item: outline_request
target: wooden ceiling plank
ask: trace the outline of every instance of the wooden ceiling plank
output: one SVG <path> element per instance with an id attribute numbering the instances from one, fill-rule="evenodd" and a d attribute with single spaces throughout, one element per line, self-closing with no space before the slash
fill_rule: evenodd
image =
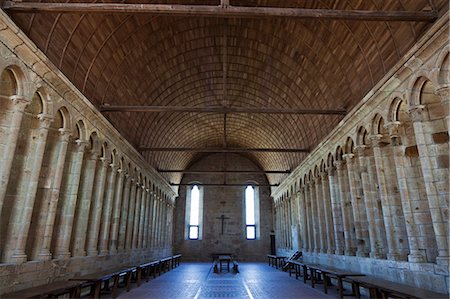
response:
<path id="1" fill-rule="evenodd" d="M 278 170 L 269 170 L 265 171 L 261 170 L 222 170 L 218 171 L 210 170 L 167 170 L 159 169 L 158 172 L 163 173 L 173 173 L 194 174 L 289 174 L 292 172 L 289 170 L 280 171 Z"/>
<path id="2" fill-rule="evenodd" d="M 235 153 L 258 152 L 265 152 L 288 153 L 309 153 L 310 151 L 309 149 L 301 148 L 212 148 L 190 147 L 140 147 L 138 150 L 142 152 L 146 151 L 157 152 L 187 152 L 210 153 Z"/>
<path id="3" fill-rule="evenodd" d="M 305 114 L 328 115 L 344 115 L 348 112 L 344 109 L 326 109 L 314 108 L 310 109 L 302 108 L 287 108 L 265 107 L 216 107 L 172 106 L 140 106 L 136 105 L 132 106 L 123 106 L 101 105 L 99 109 L 102 112 L 175 112 L 198 113 L 225 113 L 223 114 L 237 113 L 272 114 Z"/>
<path id="4" fill-rule="evenodd" d="M 208 5 L 153 4 L 98 3 L 44 3 L 30 2 L 4 1 L 2 7 L 4 10 L 16 12 L 33 13 L 82 13 L 135 14 L 164 14 L 169 15 L 238 18 L 282 17 L 310 19 L 331 19 L 365 21 L 397 21 L 420 22 L 433 22 L 437 19 L 438 15 L 436 11 L 379 11 L 357 10 L 317 9 L 272 7 L 252 7 L 221 5 L 216 6 Z"/>

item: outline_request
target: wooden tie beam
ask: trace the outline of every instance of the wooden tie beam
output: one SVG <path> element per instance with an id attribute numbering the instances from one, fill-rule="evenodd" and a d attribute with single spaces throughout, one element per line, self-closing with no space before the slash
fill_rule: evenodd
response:
<path id="1" fill-rule="evenodd" d="M 202 186 L 221 186 L 236 187 L 252 185 L 250 184 L 236 184 L 218 183 L 207 183 L 205 184 L 196 184 L 194 185 Z M 262 185 L 255 185 L 253 186 L 260 187 L 277 187 L 280 185 L 278 184 L 264 184 Z M 193 185 L 192 183 L 188 184 L 182 183 L 178 184 L 176 183 L 170 183 L 171 186 L 191 186 Z"/>
<path id="2" fill-rule="evenodd" d="M 220 5 L 215 6 L 211 5 L 189 5 L 167 4 L 147 4 L 103 3 L 65 3 L 61 2 L 47 3 L 32 2 L 4 1 L 2 7 L 5 11 L 29 13 L 79 13 L 83 14 L 90 13 L 124 14 L 149 14 L 189 16 L 198 17 L 250 18 L 273 17 L 309 19 L 326 19 L 345 20 L 368 21 L 399 21 L 422 22 L 433 22 L 437 19 L 438 15 L 436 11 L 379 11 L 357 10 L 317 9 L 277 7 L 263 7 L 259 6 L 255 7 L 235 6 L 228 5 L 228 1 L 222 1 Z"/>
<path id="3" fill-rule="evenodd" d="M 190 147 L 142 147 L 138 149 L 141 152 L 147 151 L 158 152 L 187 152 L 210 153 L 236 153 L 259 152 L 264 152 L 269 153 L 267 152 L 286 153 L 309 153 L 310 151 L 309 149 L 299 148 L 212 148 Z"/>
<path id="4" fill-rule="evenodd" d="M 155 113 L 166 112 L 195 113 L 222 113 L 226 114 L 239 113 L 262 114 L 295 114 L 328 115 L 344 115 L 348 112 L 344 109 L 317 109 L 297 108 L 255 107 L 217 107 L 173 106 L 123 106 L 101 105 L 99 109 L 102 112 L 151 112 Z"/>
<path id="5" fill-rule="evenodd" d="M 256 170 L 217 170 L 219 171 L 209 170 L 169 170 L 159 169 L 158 172 L 163 173 L 173 173 L 194 174 L 289 174 L 292 172 L 289 170 L 281 170 L 283 171 L 271 170 L 264 171 Z"/>

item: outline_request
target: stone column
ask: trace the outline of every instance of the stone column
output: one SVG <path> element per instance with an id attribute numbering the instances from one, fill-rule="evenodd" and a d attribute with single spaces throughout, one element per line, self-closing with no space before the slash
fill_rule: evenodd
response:
<path id="1" fill-rule="evenodd" d="M 344 254 L 344 238 L 343 223 L 342 214 L 341 199 L 339 195 L 339 185 L 336 178 L 336 169 L 333 167 L 328 167 L 327 169 L 330 192 L 331 208 L 335 245 L 335 249 L 334 253 L 340 255 Z"/>
<path id="2" fill-rule="evenodd" d="M 117 254 L 118 250 L 118 234 L 120 222 L 120 215 L 122 203 L 122 199 L 124 187 L 124 173 L 122 169 L 117 169 L 117 184 L 112 188 L 115 188 L 114 195 L 114 201 L 113 206 L 112 217 L 111 232 L 109 242 L 109 253 L 112 255 Z"/>
<path id="3" fill-rule="evenodd" d="M 149 191 L 149 217 L 147 226 L 148 226 L 147 244 L 147 248 L 151 248 L 152 247 L 153 233 L 154 228 L 153 224 L 154 212 L 154 194 L 152 190 L 150 188 Z"/>
<path id="4" fill-rule="evenodd" d="M 395 235 L 396 231 L 394 225 L 392 217 L 396 217 L 391 212 L 387 188 L 383 158 L 381 152 L 382 135 L 371 135 L 370 139 L 372 143 L 378 180 L 379 192 L 382 203 L 382 208 L 384 219 L 386 233 L 386 237 L 388 248 L 388 253 L 387 255 L 388 259 L 396 260 L 400 260 L 401 258 L 399 251 L 398 245 L 395 239 Z"/>
<path id="5" fill-rule="evenodd" d="M 78 191 L 81 175 L 81 169 L 83 164 L 84 150 L 90 143 L 76 139 L 74 147 L 70 155 L 68 166 L 69 171 L 65 179 L 63 192 L 61 198 L 63 202 L 61 211 L 59 227 L 57 231 L 55 251 L 55 257 L 60 259 L 69 258 L 70 256 L 69 248 L 73 223 Z"/>
<path id="6" fill-rule="evenodd" d="M 441 98 L 442 105 L 444 109 L 445 113 L 445 122 L 447 127 L 447 131 L 450 136 L 450 88 L 450 84 L 446 84 L 439 86 L 436 90 L 436 91 L 439 95 Z"/>
<path id="7" fill-rule="evenodd" d="M 435 182 L 438 181 L 434 174 L 433 162 L 436 158 L 430 150 L 427 143 L 427 135 L 429 135 L 425 129 L 426 125 L 422 122 L 426 121 L 427 117 L 424 112 L 425 106 L 422 105 L 410 108 L 409 112 L 413 123 L 414 132 L 419 153 L 421 167 L 427 196 L 435 234 L 438 251 L 437 263 L 448 265 L 449 263 L 448 228 L 448 198 L 445 200 L 446 204 L 446 210 L 441 210 L 441 206 L 444 207 L 441 203 L 437 187 Z"/>
<path id="8" fill-rule="evenodd" d="M 12 101 L 12 105 L 11 118 L 9 125 L 3 134 L 4 142 L 4 149 L 0 156 L 1 167 L 0 168 L 0 213 L 2 210 L 4 201 L 6 193 L 10 175 L 12 165 L 19 135 L 19 131 L 21 126 L 25 108 L 31 102 L 19 96 L 13 96 L 6 99 Z"/>
<path id="9" fill-rule="evenodd" d="M 29 174 L 28 178 L 27 185 L 20 189 L 25 191 L 24 193 L 20 194 L 19 199 L 15 204 L 12 217 L 12 237 L 13 251 L 8 261 L 12 262 L 21 263 L 28 261 L 25 252 L 26 243 L 32 215 L 41 168 L 45 150 L 49 128 L 53 118 L 49 115 L 40 114 L 38 117 L 40 121 L 34 140 L 34 149 L 33 153 L 27 153 L 35 155 L 33 159 L 30 163 L 26 165 L 24 171 Z"/>
<path id="10" fill-rule="evenodd" d="M 365 204 L 365 208 L 367 212 L 368 225 L 368 229 L 370 241 L 370 252 L 369 254 L 371 258 L 384 258 L 385 256 L 383 253 L 384 241 L 377 232 L 377 229 L 383 229 L 384 231 L 384 225 L 380 228 L 376 220 L 377 200 L 377 192 L 375 182 L 370 179 L 369 159 L 365 153 L 367 146 L 361 145 L 355 148 L 356 152 L 357 151 L 360 168 L 362 185 L 364 196 Z"/>
<path id="11" fill-rule="evenodd" d="M 74 232 L 73 244 L 72 248 L 73 256 L 86 256 L 86 252 L 85 247 L 88 236 L 88 226 L 89 216 L 91 212 L 91 204 L 93 196 L 94 181 L 97 173 L 97 161 L 99 157 L 99 152 L 95 150 L 91 150 L 85 159 L 80 185 L 78 192 L 78 199 L 79 203 L 77 208 Z"/>
<path id="12" fill-rule="evenodd" d="M 95 190 L 93 198 L 93 203 L 92 212 L 90 215 L 91 219 L 90 224 L 88 231 L 87 246 L 87 256 L 94 256 L 98 255 L 98 242 L 100 226 L 103 204 L 105 188 L 107 168 L 111 162 L 105 158 L 100 158 L 100 167 L 95 179 Z"/>
<path id="13" fill-rule="evenodd" d="M 315 203 L 317 211 L 317 218 L 316 218 L 318 229 L 318 234 L 319 232 L 318 238 L 319 252 L 324 253 L 327 251 L 326 244 L 326 238 L 325 217 L 323 204 L 322 183 L 320 177 L 316 177 L 315 179 L 314 177 L 315 183 L 315 191 L 316 199 Z"/>
<path id="14" fill-rule="evenodd" d="M 142 247 L 144 248 L 148 248 L 148 244 L 149 226 L 149 220 L 150 214 L 149 216 L 150 208 L 150 191 L 147 187 L 147 189 L 145 189 L 145 212 L 143 228 L 143 242 Z"/>
<path id="15" fill-rule="evenodd" d="M 141 194 L 140 209 L 139 226 L 138 243 L 137 247 L 139 248 L 143 248 L 144 234 L 144 223 L 146 212 L 146 189 L 144 185 L 143 184 Z"/>
<path id="16" fill-rule="evenodd" d="M 126 235 L 128 219 L 128 209 L 130 198 L 130 190 L 134 180 L 126 173 L 124 176 L 125 183 L 124 184 L 122 200 L 122 205 L 120 211 L 119 233 L 118 240 L 118 248 L 119 252 L 124 252 L 126 249 Z"/>
<path id="17" fill-rule="evenodd" d="M 157 193 L 153 192 L 152 193 L 152 215 L 151 220 L 152 218 L 152 223 L 151 228 L 152 226 L 151 241 L 151 247 L 152 249 L 156 248 L 156 238 L 157 224 L 156 220 L 157 216 Z"/>
<path id="18" fill-rule="evenodd" d="M 305 209 L 307 222 L 307 226 L 308 244 L 308 250 L 309 252 L 313 252 L 314 248 L 313 231 L 312 218 L 311 199 L 311 195 L 310 191 L 311 189 L 310 182 L 308 182 L 305 186 L 305 193 L 306 205 Z"/>
<path id="19" fill-rule="evenodd" d="M 327 254 L 333 254 L 335 249 L 334 233 L 333 226 L 333 219 L 331 209 L 331 204 L 330 186 L 327 172 L 323 172 L 319 175 L 321 175 L 323 204 L 323 212 L 324 210 L 323 216 L 325 220 L 325 239 L 327 243 Z"/>
<path id="20" fill-rule="evenodd" d="M 139 184 L 137 184 L 137 189 L 135 198 L 136 202 L 135 201 L 134 220 L 133 225 L 132 244 L 132 248 L 135 249 L 138 247 L 139 224 L 139 223 L 141 212 L 141 194 L 143 189 L 143 185 Z"/>
<path id="21" fill-rule="evenodd" d="M 312 180 L 309 185 L 310 189 L 309 195 L 310 193 L 311 209 L 311 221 L 312 231 L 313 243 L 312 252 L 316 252 L 315 253 L 319 252 L 320 247 L 319 232 L 319 224 L 317 207 L 317 203 L 315 189 L 314 181 Z"/>
<path id="22" fill-rule="evenodd" d="M 358 187 L 360 178 L 358 176 L 354 159 L 354 154 L 346 154 L 342 156 L 346 161 L 349 185 L 350 187 L 350 195 L 353 218 L 354 224 L 355 226 L 356 246 L 357 247 L 356 256 L 367 257 L 369 252 L 370 243 L 368 235 L 368 232 L 366 228 L 367 224 L 365 220 L 363 220 L 367 218 L 364 205 L 362 204 L 363 200 L 362 190 Z"/>
<path id="23" fill-rule="evenodd" d="M 132 247 L 133 226 L 134 223 L 136 194 L 138 184 L 134 182 L 131 184 L 130 193 L 130 199 L 128 213 L 128 221 L 126 231 L 126 238 L 125 242 L 126 246 L 126 249 L 131 249 Z"/>
<path id="24" fill-rule="evenodd" d="M 116 178 L 118 167 L 112 163 L 109 166 L 110 168 L 106 186 L 106 192 L 104 201 L 103 210 L 100 227 L 100 231 L 99 254 L 102 255 L 107 255 L 109 252 L 108 246 L 111 226 L 111 219 L 113 204 L 114 196 L 114 192 L 116 188 Z"/>
<path id="25" fill-rule="evenodd" d="M 50 260 L 52 256 L 50 252 L 51 241 L 53 234 L 57 208 L 60 195 L 60 192 L 64 169 L 70 135 L 70 131 L 61 128 L 59 131 L 60 132 L 58 146 L 58 150 L 56 164 L 54 167 L 54 171 L 51 178 L 51 186 L 48 202 L 48 207 L 46 211 L 45 224 L 42 236 L 38 237 L 42 239 L 40 242 L 41 245 L 37 254 L 39 260 Z"/>
<path id="26" fill-rule="evenodd" d="M 413 208 L 411 204 L 411 197 L 407 180 L 408 175 L 406 174 L 405 167 L 407 162 L 404 156 L 405 149 L 401 142 L 398 130 L 400 126 L 400 122 L 392 122 L 385 125 L 389 130 L 389 134 L 392 141 L 395 166 L 397 175 L 397 179 L 404 213 L 410 252 L 407 259 L 411 262 L 426 262 L 426 254 L 423 249 L 420 249 L 417 238 L 420 237 L 420 232 L 415 222 L 413 212 Z"/>
<path id="27" fill-rule="evenodd" d="M 335 163 L 337 171 L 338 180 L 339 188 L 339 193 L 341 201 L 342 217 L 343 221 L 344 235 L 344 246 L 345 244 L 344 254 L 351 256 L 355 255 L 355 250 L 352 225 L 352 220 L 350 208 L 351 203 L 349 198 L 348 189 L 349 188 L 346 179 L 344 169 L 344 165 L 342 161 L 336 161 Z"/>
<path id="28" fill-rule="evenodd" d="M 304 200 L 303 195 L 303 190 L 299 189 L 296 194 L 296 217 L 297 215 L 296 220 L 298 239 L 298 248 L 299 252 L 303 247 L 304 249 L 304 242 L 305 238 L 304 237 L 304 233 L 303 229 L 305 225 L 304 217 L 303 212 L 302 205 L 305 203 L 301 202 Z"/>

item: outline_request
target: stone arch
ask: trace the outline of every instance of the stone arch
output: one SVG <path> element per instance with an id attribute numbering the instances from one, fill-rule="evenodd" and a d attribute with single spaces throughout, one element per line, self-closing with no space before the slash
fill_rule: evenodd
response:
<path id="1" fill-rule="evenodd" d="M 74 128 L 74 138 L 75 138 L 82 141 L 87 141 L 87 134 L 86 127 L 83 120 L 79 120 L 76 124 Z"/>
<path id="2" fill-rule="evenodd" d="M 438 57 L 436 66 L 438 71 L 437 78 L 438 84 L 441 86 L 450 84 L 450 57 L 449 59 L 450 53 L 450 46 L 447 45 L 441 52 Z"/>
<path id="3" fill-rule="evenodd" d="M 374 135 L 380 134 L 383 135 L 383 134 L 387 134 L 387 131 L 385 127 L 385 123 L 384 119 L 381 115 L 377 113 L 373 118 L 372 121 L 372 132 L 370 132 Z"/>
<path id="4" fill-rule="evenodd" d="M 320 172 L 322 173 L 326 171 L 326 163 L 324 159 L 322 159 L 320 165 Z"/>
<path id="5" fill-rule="evenodd" d="M 71 131 L 71 124 L 72 124 L 71 120 L 71 116 L 69 111 L 64 105 L 57 110 L 56 117 L 60 117 L 61 118 L 62 126 L 59 128 L 64 129 L 70 131 Z"/>
<path id="6" fill-rule="evenodd" d="M 112 149 L 110 153 L 110 161 L 112 165 L 118 166 L 120 164 L 119 161 L 117 151 L 116 149 Z"/>
<path id="7" fill-rule="evenodd" d="M 344 150 L 345 154 L 349 154 L 354 152 L 354 142 L 352 138 L 348 136 L 346 141 Z"/>
<path id="8" fill-rule="evenodd" d="M 10 63 L 1 69 L 2 82 L 3 83 L 3 75 L 8 74 L 14 83 L 14 93 L 10 94 L 10 96 L 17 95 L 29 99 L 32 95 L 26 87 L 26 82 L 30 81 L 28 77 L 28 72 L 24 71 L 25 67 L 20 66 L 16 63 L 8 62 Z M 3 95 L 6 95 L 1 92 L 4 87 L 3 84 L 0 87 L 0 93 Z"/>
<path id="9" fill-rule="evenodd" d="M 368 131 L 364 128 L 366 127 L 360 126 L 357 131 L 356 144 L 358 146 L 363 145 L 367 145 L 368 143 Z"/>
<path id="10" fill-rule="evenodd" d="M 100 142 L 99 137 L 96 132 L 95 131 L 91 133 L 89 139 L 90 144 L 90 148 L 91 152 L 96 152 L 100 154 L 102 150 L 102 147 Z"/>
<path id="11" fill-rule="evenodd" d="M 334 158 L 332 153 L 329 153 L 327 159 L 327 167 L 334 167 Z"/>
<path id="12" fill-rule="evenodd" d="M 342 146 L 337 146 L 335 153 L 335 160 L 338 161 L 342 161 L 343 159 L 343 151 L 341 147 Z"/>
<path id="13" fill-rule="evenodd" d="M 0 95 L 8 97 L 10 97 L 18 94 L 18 82 L 14 73 L 11 69 L 4 69 L 0 75 Z"/>

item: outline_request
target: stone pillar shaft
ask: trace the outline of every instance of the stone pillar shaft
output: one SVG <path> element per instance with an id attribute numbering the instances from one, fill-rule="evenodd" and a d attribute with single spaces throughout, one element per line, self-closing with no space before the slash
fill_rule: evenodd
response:
<path id="1" fill-rule="evenodd" d="M 88 231 L 87 246 L 87 254 L 90 256 L 94 256 L 98 254 L 98 242 L 102 211 L 104 195 L 106 180 L 107 166 L 108 168 L 109 161 L 104 158 L 100 158 L 100 167 L 97 175 L 95 181 L 95 191 L 93 199 L 93 203 L 92 212 L 90 215 L 91 219 L 90 224 Z"/>
<path id="2" fill-rule="evenodd" d="M 52 258 L 50 251 L 51 241 L 53 236 L 54 226 L 56 216 L 56 212 L 60 195 L 61 185 L 63 177 L 65 161 L 66 159 L 70 134 L 67 130 L 60 129 L 60 136 L 58 144 L 58 150 L 56 164 L 52 173 L 53 175 L 50 179 L 52 183 L 51 185 L 49 203 L 47 211 L 46 210 L 47 215 L 45 219 L 45 225 L 43 235 L 38 238 L 42 238 L 41 245 L 38 251 L 38 260 L 48 260 Z"/>
<path id="3" fill-rule="evenodd" d="M 6 136 L 4 142 L 4 150 L 0 154 L 0 159 L 2 167 L 0 167 L 0 213 L 2 210 L 4 201 L 6 193 L 13 161 L 18 139 L 25 108 L 31 102 L 19 96 L 13 96 L 7 99 L 8 100 L 12 101 L 11 119 L 5 131 Z"/>
<path id="4" fill-rule="evenodd" d="M 103 209 L 102 218 L 100 226 L 100 234 L 99 251 L 100 255 L 107 255 L 109 252 L 108 246 L 111 226 L 111 222 L 113 203 L 115 187 L 116 187 L 116 182 L 117 168 L 114 164 L 110 164 L 109 175 L 107 179 L 106 190 Z"/>
<path id="5" fill-rule="evenodd" d="M 324 213 L 323 213 L 325 221 L 325 228 L 326 232 L 325 235 L 325 239 L 327 243 L 327 253 L 330 254 L 334 253 L 335 248 L 334 244 L 335 244 L 334 236 L 333 223 L 333 219 L 331 211 L 331 201 L 330 203 L 331 196 L 329 187 L 330 187 L 327 173 L 323 172 L 321 175 L 322 188 L 323 208 Z"/>
<path id="6" fill-rule="evenodd" d="M 118 240 L 118 249 L 121 253 L 126 250 L 126 241 L 128 217 L 128 211 L 130 198 L 130 194 L 131 188 L 133 184 L 133 179 L 126 173 L 125 178 L 124 189 L 123 187 L 122 205 L 120 211 L 119 233 Z"/>
<path id="7" fill-rule="evenodd" d="M 322 183 L 319 177 L 315 178 L 315 185 L 316 203 L 315 201 L 317 211 L 317 215 L 318 237 L 318 242 L 319 248 L 318 252 L 325 253 L 327 249 L 326 246 L 326 241 L 325 220 L 324 209 L 323 204 Z"/>
<path id="8" fill-rule="evenodd" d="M 85 148 L 89 143 L 78 140 L 77 139 L 75 147 L 72 151 L 69 160 L 69 171 L 65 179 L 64 186 L 63 196 L 62 198 L 63 202 L 60 219 L 59 228 L 56 241 L 55 252 L 56 258 L 70 258 L 69 246 L 71 237 L 72 227 L 77 199 L 78 190 L 81 176 L 81 172 Z"/>
<path id="9" fill-rule="evenodd" d="M 111 231 L 109 243 L 109 250 L 110 254 L 116 254 L 118 249 L 118 234 L 120 222 L 120 215 L 122 203 L 122 199 L 124 186 L 124 174 L 122 168 L 117 171 L 118 175 L 117 179 L 117 183 L 114 188 L 115 188 L 114 195 L 114 199 L 112 217 Z"/>
<path id="10" fill-rule="evenodd" d="M 133 228 L 132 241 L 132 248 L 134 249 L 138 248 L 139 225 L 139 223 L 141 212 L 141 201 L 142 185 L 139 184 L 137 187 L 135 199 Z"/>
<path id="11" fill-rule="evenodd" d="M 125 243 L 126 245 L 126 249 L 131 249 L 132 247 L 132 243 L 133 227 L 135 212 L 135 206 L 137 186 L 134 182 L 132 185 L 131 183 L 130 199 L 128 213 L 128 221 L 126 229 L 126 239 Z"/>
<path id="12" fill-rule="evenodd" d="M 49 116 L 40 114 L 38 117 L 40 120 L 39 128 L 37 130 L 36 138 L 33 143 L 33 153 L 27 153 L 34 155 L 33 160 L 29 162 L 30 164 L 25 166 L 26 168 L 24 171 L 29 173 L 27 185 L 20 189 L 25 191 L 25 193 L 19 195 L 24 199 L 18 201 L 13 209 L 12 224 L 13 240 L 15 240 L 14 250 L 12 256 L 7 260 L 14 262 L 20 263 L 28 261 L 25 252 L 25 248 L 27 240 L 36 194 L 42 164 L 46 145 L 49 127 L 53 119 Z"/>
<path id="13" fill-rule="evenodd" d="M 344 243 L 343 224 L 342 215 L 341 200 L 339 194 L 339 186 L 337 182 L 334 168 L 327 168 L 330 190 L 331 208 L 332 214 L 334 235 L 335 245 L 335 249 L 334 253 L 340 255 L 344 254 L 344 248 L 345 244 Z"/>

